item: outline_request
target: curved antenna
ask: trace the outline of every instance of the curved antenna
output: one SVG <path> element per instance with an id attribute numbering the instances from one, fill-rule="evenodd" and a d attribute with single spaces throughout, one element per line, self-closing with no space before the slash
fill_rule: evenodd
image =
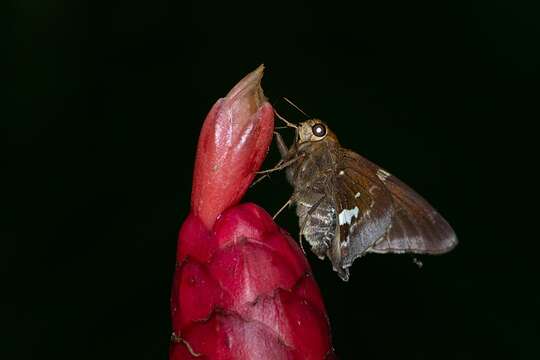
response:
<path id="1" fill-rule="evenodd" d="M 310 116 L 307 114 L 301 109 L 290 100 L 288 98 L 284 97 L 283 98 L 283 99 L 296 109 L 304 115 L 309 118 Z"/>

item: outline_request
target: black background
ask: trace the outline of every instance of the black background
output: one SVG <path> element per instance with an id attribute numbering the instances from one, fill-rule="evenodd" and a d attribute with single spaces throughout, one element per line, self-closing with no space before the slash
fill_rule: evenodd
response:
<path id="1" fill-rule="evenodd" d="M 1 117 L 2 141 L 10 146 L 2 166 L 5 213 L 2 217 L 2 272 L 6 274 L 2 294 L 3 359 L 166 359 L 170 334 L 169 297 L 178 229 L 188 210 L 194 152 L 199 129 L 209 107 L 247 73 L 264 61 L 267 70 L 262 86 L 276 108 L 294 122 L 305 118 L 280 99 L 285 95 L 310 114 L 325 119 L 344 144 L 393 172 L 429 200 L 453 225 L 461 242 L 453 253 L 439 257 L 423 257 L 424 268 L 419 269 L 409 256 L 368 256 L 355 263 L 349 283 L 341 282 L 327 263 L 308 255 L 328 308 L 336 351 L 341 359 L 531 359 L 539 357 L 538 235 L 534 230 L 534 198 L 537 188 L 534 132 L 527 127 L 538 121 L 538 88 L 539 40 L 538 10 L 524 3 L 497 1 L 397 2 L 365 1 L 352 6 L 337 2 L 273 2 L 241 4 L 168 1 L 136 2 L 112 1 L 102 5 L 61 1 L 17 1 L 6 24 L 7 91 Z M 292 191 L 280 174 L 252 189 L 246 197 L 274 213 Z M 297 229 L 294 211 L 285 212 L 277 221 L 295 235 Z M 277 160 L 276 148 L 271 149 L 266 168 Z"/>

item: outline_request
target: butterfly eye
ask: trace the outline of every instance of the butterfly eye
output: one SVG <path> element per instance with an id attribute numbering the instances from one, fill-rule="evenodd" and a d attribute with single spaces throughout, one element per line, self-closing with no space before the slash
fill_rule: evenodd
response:
<path id="1" fill-rule="evenodd" d="M 326 127 L 322 124 L 316 124 L 312 126 L 312 131 L 314 135 L 318 137 L 322 137 L 326 135 Z"/>

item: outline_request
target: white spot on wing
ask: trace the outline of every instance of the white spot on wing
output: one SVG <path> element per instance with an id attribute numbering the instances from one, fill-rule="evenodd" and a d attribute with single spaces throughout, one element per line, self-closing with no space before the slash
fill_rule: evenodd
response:
<path id="1" fill-rule="evenodd" d="M 384 170 L 379 168 L 377 171 L 376 175 L 378 176 L 380 180 L 385 181 L 391 174 Z"/>
<path id="2" fill-rule="evenodd" d="M 355 194 L 355 198 L 359 198 L 360 196 L 360 192 L 358 192 Z"/>
<path id="3" fill-rule="evenodd" d="M 342 169 L 339 173 L 340 176 L 341 174 L 341 176 L 345 174 L 343 170 Z"/>
<path id="4" fill-rule="evenodd" d="M 359 209 L 356 205 L 353 209 L 345 209 L 341 211 L 338 217 L 339 221 L 339 225 L 348 224 L 352 222 L 353 217 L 358 217 Z"/>

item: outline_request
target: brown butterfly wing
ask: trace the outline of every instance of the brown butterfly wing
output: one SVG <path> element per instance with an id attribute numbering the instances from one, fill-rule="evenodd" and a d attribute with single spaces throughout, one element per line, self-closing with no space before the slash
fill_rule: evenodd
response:
<path id="1" fill-rule="evenodd" d="M 342 157 L 332 189 L 327 190 L 334 195 L 336 212 L 336 235 L 328 254 L 335 269 L 345 281 L 348 277 L 348 269 L 356 258 L 363 256 L 366 252 L 383 253 L 415 253 L 438 254 L 450 251 L 458 242 L 453 230 L 440 214 L 425 200 L 413 190 L 390 173 L 350 150 L 342 149 Z M 352 211 L 358 208 L 358 216 L 352 216 Z"/>
<path id="2" fill-rule="evenodd" d="M 395 209 L 391 225 L 385 235 L 368 251 L 378 253 L 414 253 L 437 254 L 448 252 L 457 245 L 457 239 L 455 233 L 443 217 L 424 199 L 409 187 L 394 176 L 383 170 L 379 169 L 378 174 L 392 195 Z"/>
<path id="3" fill-rule="evenodd" d="M 441 253 L 451 250 L 457 243 L 455 234 L 448 224 L 426 201 L 407 186 L 384 170 L 356 153 L 338 146 L 334 143 L 302 143 L 303 150 L 307 156 L 290 168 L 289 180 L 294 184 L 295 190 L 294 196 L 302 234 L 310 244 L 314 253 L 321 258 L 328 256 L 335 270 L 343 280 L 348 280 L 350 267 L 355 259 L 368 252 L 383 253 Z"/>
<path id="4" fill-rule="evenodd" d="M 348 276 L 347 268 L 351 266 L 354 260 L 367 252 L 378 240 L 384 236 L 392 221 L 394 211 L 392 197 L 381 180 L 376 174 L 377 167 L 361 156 L 347 149 L 341 149 L 336 173 L 326 190 L 328 197 L 334 199 L 336 225 L 335 238 L 331 245 L 328 255 L 335 269 L 345 281 Z"/>

